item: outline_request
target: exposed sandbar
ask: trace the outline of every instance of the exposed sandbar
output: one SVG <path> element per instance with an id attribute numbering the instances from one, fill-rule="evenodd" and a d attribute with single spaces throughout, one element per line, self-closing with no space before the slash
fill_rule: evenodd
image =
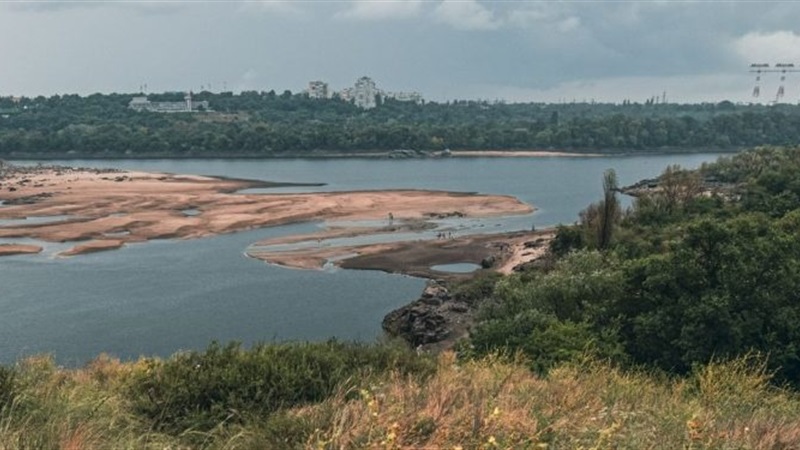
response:
<path id="1" fill-rule="evenodd" d="M 400 190 L 280 194 L 238 194 L 239 190 L 268 185 L 262 182 L 198 176 L 119 171 L 108 172 L 104 171 L 44 168 L 8 174 L 0 182 L 0 197 L 5 203 L 0 210 L 0 219 L 45 216 L 69 216 L 59 222 L 17 225 L 0 227 L 0 238 L 30 238 L 53 242 L 111 240 L 126 243 L 161 238 L 194 238 L 255 228 L 316 220 L 388 220 L 390 213 L 396 221 L 419 220 L 454 216 L 463 217 L 499 216 L 530 213 L 534 208 L 510 196 L 484 195 L 435 191 Z"/>
<path id="2" fill-rule="evenodd" d="M 83 254 L 118 249 L 124 245 L 123 240 L 95 240 L 82 244 L 78 245 L 66 251 L 59 253 L 59 256 L 71 256 Z"/>
<path id="3" fill-rule="evenodd" d="M 462 236 L 451 239 L 419 240 L 363 245 L 327 247 L 323 244 L 286 251 L 249 250 L 248 255 L 274 264 L 303 269 L 320 269 L 332 262 L 344 268 L 378 270 L 430 278 L 454 278 L 470 276 L 466 275 L 438 272 L 431 269 L 435 265 L 455 263 L 467 263 L 480 264 L 490 262 L 488 269 L 508 274 L 516 268 L 543 257 L 554 232 L 550 229 L 533 232 L 518 232 L 494 234 L 478 234 Z M 277 244 L 275 239 L 262 244 Z"/>
<path id="4" fill-rule="evenodd" d="M 39 253 L 44 249 L 40 246 L 35 245 L 15 244 L 0 244 L 0 256 L 7 256 L 23 254 L 34 254 Z"/>
<path id="5" fill-rule="evenodd" d="M 474 151 L 462 150 L 451 151 L 449 155 L 456 157 L 601 157 L 605 155 L 594 153 L 578 153 L 558 151 L 534 150 L 521 150 L 517 151 L 511 150 L 478 150 Z"/>

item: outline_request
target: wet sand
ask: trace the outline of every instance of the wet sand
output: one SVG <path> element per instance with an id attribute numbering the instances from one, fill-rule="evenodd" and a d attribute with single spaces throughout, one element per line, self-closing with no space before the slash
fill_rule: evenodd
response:
<path id="1" fill-rule="evenodd" d="M 541 258 L 546 252 L 548 245 L 554 234 L 553 229 L 540 231 L 466 235 L 453 238 L 403 241 L 377 244 L 327 247 L 322 240 L 317 245 L 301 246 L 293 250 L 275 251 L 252 249 L 247 251 L 250 256 L 275 264 L 300 269 L 321 269 L 331 264 L 350 269 L 378 270 L 428 278 L 469 278 L 473 273 L 452 273 L 433 270 L 432 266 L 457 263 L 487 264 L 486 269 L 508 274 L 519 266 Z M 273 245 L 287 243 L 287 239 L 276 239 L 258 243 L 262 245 Z M 294 236 L 290 241 L 295 243 L 310 242 Z M 319 233 L 312 236 L 332 236 Z"/>

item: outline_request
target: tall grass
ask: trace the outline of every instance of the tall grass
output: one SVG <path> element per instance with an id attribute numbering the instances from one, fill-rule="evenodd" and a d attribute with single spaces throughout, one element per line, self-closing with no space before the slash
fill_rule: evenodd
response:
<path id="1" fill-rule="evenodd" d="M 796 394 L 771 386 L 763 364 L 750 357 L 728 362 L 714 362 L 703 368 L 690 378 L 671 380 L 651 374 L 624 372 L 602 362 L 592 361 L 562 365 L 543 378 L 530 373 L 523 364 L 494 357 L 461 364 L 446 355 L 441 357 L 438 370 L 431 379 L 420 382 L 395 374 L 354 398 L 343 391 L 321 405 L 294 412 L 300 417 L 326 422 L 307 442 L 307 446 L 327 449 L 376 447 L 387 448 L 443 448 L 482 449 L 505 448 L 592 449 L 619 448 L 644 449 L 791 449 L 800 447 L 800 399 Z"/>
<path id="2" fill-rule="evenodd" d="M 800 445 L 800 398 L 797 393 L 773 386 L 761 358 L 751 355 L 730 362 L 714 361 L 682 379 L 644 372 L 624 371 L 596 359 L 560 365 L 543 378 L 527 370 L 528 362 L 494 356 L 474 361 L 458 361 L 451 353 L 441 354 L 433 367 L 429 359 L 393 350 L 347 347 L 361 356 L 344 359 L 360 367 L 350 375 L 320 372 L 319 379 L 337 379 L 318 397 L 260 405 L 255 399 L 250 406 L 223 382 L 238 365 L 249 368 L 237 374 L 249 374 L 253 366 L 248 358 L 265 358 L 265 354 L 232 347 L 233 361 L 222 363 L 219 354 L 199 353 L 207 364 L 217 360 L 219 381 L 203 385 L 198 378 L 169 377 L 163 367 L 184 363 L 187 354 L 160 361 L 146 359 L 125 364 L 104 355 L 82 369 L 60 369 L 47 357 L 32 357 L 0 371 L 0 450 L 35 449 L 334 449 L 365 448 L 398 449 L 579 449 L 795 449 Z M 239 409 L 235 420 L 226 415 L 195 421 L 204 407 L 185 395 L 182 406 L 168 413 L 184 416 L 166 428 L 140 407 L 144 397 L 160 398 L 149 389 L 164 381 L 171 390 L 215 395 Z M 296 346 L 288 353 L 277 353 L 297 368 L 273 382 L 278 393 L 284 381 L 290 386 L 330 349 Z M 233 388 L 241 384 L 241 378 L 231 377 Z"/>

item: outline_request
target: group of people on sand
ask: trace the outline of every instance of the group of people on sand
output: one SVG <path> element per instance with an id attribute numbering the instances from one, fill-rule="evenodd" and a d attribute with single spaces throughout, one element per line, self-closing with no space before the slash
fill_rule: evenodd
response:
<path id="1" fill-rule="evenodd" d="M 450 239 L 454 239 L 454 235 L 452 231 L 445 232 L 443 231 L 437 233 L 437 240 Z"/>

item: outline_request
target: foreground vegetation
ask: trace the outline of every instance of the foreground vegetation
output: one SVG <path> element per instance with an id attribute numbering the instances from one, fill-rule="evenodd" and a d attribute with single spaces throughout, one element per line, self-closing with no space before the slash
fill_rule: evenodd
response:
<path id="1" fill-rule="evenodd" d="M 586 152 L 727 150 L 762 144 L 786 145 L 800 142 L 800 105 L 735 105 L 730 102 L 694 105 L 660 104 L 655 102 L 612 104 L 577 103 L 563 104 L 509 104 L 469 101 L 418 104 L 388 100 L 371 110 L 363 110 L 339 99 L 315 100 L 301 94 L 250 91 L 237 94 L 202 92 L 194 95 L 196 101 L 208 101 L 212 112 L 176 113 L 135 112 L 127 107 L 134 94 L 97 94 L 86 97 L 71 95 L 15 99 L 0 97 L 0 158 L 141 157 L 323 156 L 333 154 L 410 149 L 425 151 L 503 149 L 553 149 Z M 149 96 L 154 101 L 183 101 L 183 92 Z"/>
<path id="2" fill-rule="evenodd" d="M 233 352 L 235 362 L 220 359 L 220 349 L 160 361 L 146 360 L 124 364 L 102 356 L 81 370 L 58 369 L 49 358 L 31 358 L 3 371 L 0 441 L 1 449 L 154 449 L 179 448 L 240 449 L 441 448 L 456 449 L 535 448 L 566 449 L 585 448 L 790 449 L 800 441 L 800 398 L 796 393 L 772 386 L 760 358 L 752 356 L 699 368 L 687 377 L 674 379 L 638 371 L 625 371 L 598 360 L 586 359 L 554 366 L 546 378 L 530 372 L 526 361 L 491 357 L 458 363 L 449 352 L 435 360 L 406 353 L 395 369 L 382 371 L 367 364 L 361 376 L 342 379 L 305 398 L 297 376 L 311 370 L 325 346 L 279 346 L 266 351 L 292 353 L 287 363 L 270 362 L 284 367 L 283 376 L 260 378 L 252 364 L 265 349 Z M 254 402 L 247 389 L 257 378 L 263 393 L 296 391 L 298 396 Z M 149 384 L 155 382 L 174 390 L 174 398 L 151 393 Z M 202 374 L 173 379 L 176 370 L 189 369 L 189 359 Z M 328 378 L 323 370 L 311 377 Z M 361 348 L 364 357 L 376 350 Z M 143 403 L 158 407 L 141 409 Z"/>
<path id="3" fill-rule="evenodd" d="M 560 227 L 548 258 L 522 273 L 473 279 L 453 291 L 480 311 L 470 338 L 458 344 L 456 353 L 421 355 L 396 342 L 368 345 L 337 343 L 259 345 L 246 351 L 237 345 L 211 345 L 208 350 L 128 363 L 102 357 L 81 369 L 60 369 L 47 357 L 30 358 L 0 370 L 0 450 L 30 448 L 245 448 L 475 448 L 642 448 L 793 449 L 800 443 L 800 182 L 800 148 L 762 147 L 689 171 L 670 166 L 658 180 L 639 190 L 632 208 L 621 210 L 614 172 L 605 174 L 602 199 L 586 208 L 575 225 Z"/>

